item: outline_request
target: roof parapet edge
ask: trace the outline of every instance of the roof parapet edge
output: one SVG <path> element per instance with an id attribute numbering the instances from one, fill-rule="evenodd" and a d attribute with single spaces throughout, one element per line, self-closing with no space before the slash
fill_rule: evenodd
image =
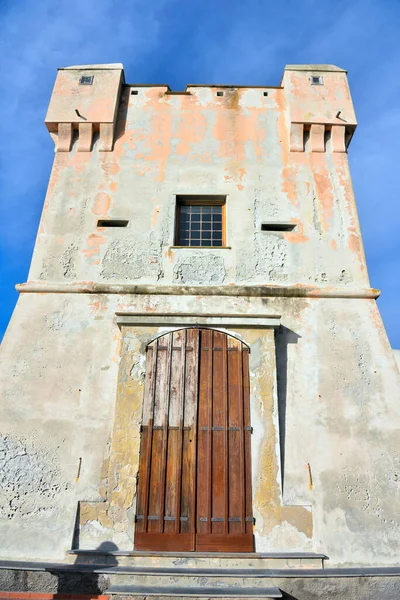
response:
<path id="1" fill-rule="evenodd" d="M 76 65 L 58 68 L 58 70 L 89 70 L 87 69 L 96 70 L 123 70 L 124 68 L 123 63 L 112 63 L 108 64 L 96 64 L 80 65 Z"/>
<path id="2" fill-rule="evenodd" d="M 347 70 L 341 68 L 335 65 L 327 64 L 287 64 L 284 68 L 285 71 L 313 71 L 336 72 L 342 72 L 347 73 Z"/>

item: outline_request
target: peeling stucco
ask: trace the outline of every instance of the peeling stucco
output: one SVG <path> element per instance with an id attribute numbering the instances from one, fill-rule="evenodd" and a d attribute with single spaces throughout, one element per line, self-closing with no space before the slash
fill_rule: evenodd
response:
<path id="1" fill-rule="evenodd" d="M 50 519 L 56 508 L 57 502 L 60 495 L 67 490 L 69 486 L 67 482 L 63 481 L 59 466 L 58 447 L 46 449 L 42 447 L 38 448 L 29 442 L 8 436 L 0 436 L 0 517 L 10 520 L 31 519 L 44 514 Z"/>
<path id="2" fill-rule="evenodd" d="M 324 71 L 324 86 L 310 86 L 311 69 L 287 68 L 281 86 L 272 89 L 228 87 L 221 98 L 214 86 L 189 86 L 187 94 L 169 94 L 166 85 L 140 86 L 136 95 L 122 81 L 121 68 L 112 66 L 96 73 L 96 83 L 83 98 L 77 80 L 80 70 L 61 70 L 45 123 L 56 143 L 56 153 L 29 275 L 30 287 L 23 287 L 2 347 L 0 479 L 1 498 L 0 523 L 6 541 L 0 548 L 1 557 L 63 560 L 72 544 L 91 550 L 110 540 L 121 550 L 130 551 L 134 548 L 135 504 L 147 343 L 170 328 L 159 324 L 156 317 L 198 319 L 199 315 L 238 319 L 239 325 L 230 332 L 250 345 L 250 398 L 252 427 L 252 467 L 255 549 L 261 552 L 313 552 L 329 554 L 331 565 L 393 565 L 399 553 L 398 511 L 399 499 L 399 372 L 369 283 L 346 151 L 342 141 L 343 125 L 331 121 L 339 109 L 346 115 L 346 127 L 355 128 L 356 122 L 345 72 L 337 68 Z M 225 246 L 221 248 L 179 247 L 176 235 L 176 195 L 222 195 L 226 201 Z M 93 116 L 93 143 L 90 148 L 75 113 L 71 113 L 71 93 L 79 109 Z M 245 316 L 281 319 L 280 330 L 243 326 Z M 153 325 L 117 325 L 116 314 L 154 316 Z M 262 222 L 291 223 L 292 231 L 261 231 Z M 99 217 L 129 221 L 124 228 L 98 226 Z"/>
<path id="3" fill-rule="evenodd" d="M 174 268 L 174 274 L 176 282 L 187 284 L 221 284 L 225 281 L 226 273 L 223 258 L 212 254 L 208 254 L 204 256 L 198 254 L 194 254 L 189 258 L 179 261 Z"/>

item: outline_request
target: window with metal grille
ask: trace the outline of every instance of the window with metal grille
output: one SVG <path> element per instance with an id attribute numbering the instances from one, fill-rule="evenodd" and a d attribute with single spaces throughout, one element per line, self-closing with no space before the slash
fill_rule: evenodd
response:
<path id="1" fill-rule="evenodd" d="M 323 85 L 323 77 L 321 76 L 312 76 L 310 77 L 311 85 Z"/>
<path id="2" fill-rule="evenodd" d="M 175 244 L 181 246 L 206 247 L 225 246 L 225 225 L 224 221 L 225 205 L 225 199 L 213 200 L 208 200 L 200 198 L 196 200 L 178 198 L 177 211 L 177 232 Z"/>
<path id="3" fill-rule="evenodd" d="M 92 85 L 94 77 L 95 76 L 82 76 L 79 81 L 80 84 L 83 85 Z"/>

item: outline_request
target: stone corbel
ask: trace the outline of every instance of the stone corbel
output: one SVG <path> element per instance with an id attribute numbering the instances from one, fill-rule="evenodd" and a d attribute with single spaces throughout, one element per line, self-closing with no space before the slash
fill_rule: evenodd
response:
<path id="1" fill-rule="evenodd" d="M 304 152 L 304 124 L 300 123 L 291 123 L 290 136 L 290 151 L 295 152 Z"/>
<path id="2" fill-rule="evenodd" d="M 72 123 L 58 123 L 58 135 L 57 139 L 56 152 L 69 152 L 71 148 L 72 142 Z"/>
<path id="3" fill-rule="evenodd" d="M 78 146 L 77 150 L 80 152 L 90 152 L 92 147 L 93 126 L 92 123 L 79 123 L 79 131 Z"/>
<path id="4" fill-rule="evenodd" d="M 310 148 L 311 152 L 325 152 L 324 136 L 325 136 L 325 124 L 312 124 L 310 130 Z"/>
<path id="5" fill-rule="evenodd" d="M 345 125 L 332 125 L 331 134 L 332 152 L 346 152 L 345 137 Z"/>
<path id="6" fill-rule="evenodd" d="M 112 151 L 113 147 L 114 127 L 114 123 L 100 123 L 100 136 L 99 151 Z"/>

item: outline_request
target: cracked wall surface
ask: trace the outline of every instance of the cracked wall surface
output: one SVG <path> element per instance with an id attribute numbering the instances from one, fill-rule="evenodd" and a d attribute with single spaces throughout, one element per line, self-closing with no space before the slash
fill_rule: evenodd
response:
<path id="1" fill-rule="evenodd" d="M 79 96 L 78 70 L 58 75 L 67 84 L 57 84 L 46 124 L 57 147 L 27 285 L 20 288 L 21 293 L 2 346 L 1 385 L 0 504 L 1 558 L 63 560 L 71 547 L 93 549 L 109 541 L 125 552 L 133 550 L 136 482 L 139 453 L 145 350 L 150 336 L 167 331 L 164 325 L 117 326 L 116 314 L 169 317 L 171 326 L 185 318 L 195 324 L 204 315 L 282 319 L 278 332 L 239 327 L 232 332 L 244 338 L 251 348 L 252 457 L 256 550 L 266 552 L 313 552 L 329 554 L 330 566 L 393 565 L 400 551 L 399 514 L 399 371 L 375 301 L 378 292 L 370 290 L 344 140 L 353 134 L 356 122 L 344 70 L 324 65 L 324 86 L 310 86 L 311 66 L 286 68 L 281 86 L 273 88 L 224 87 L 221 97 L 214 86 L 189 86 L 185 94 L 170 94 L 166 85 L 140 86 L 132 96 L 132 86 L 124 84 L 120 66 L 96 75 L 100 92 L 94 86 L 78 106 L 93 116 L 93 138 L 81 135 L 78 119 L 70 111 L 69 92 Z M 223 195 L 226 200 L 226 247 L 190 248 L 175 246 L 176 195 Z M 127 227 L 103 227 L 99 219 L 127 220 Z M 290 227 L 279 231 L 261 231 L 262 223 L 283 223 Z M 335 120 L 338 109 L 347 117 L 346 131 Z"/>
<path id="2" fill-rule="evenodd" d="M 216 89 L 208 86 L 189 86 L 186 94 L 171 95 L 165 86 L 141 86 L 136 95 L 131 95 L 132 85 L 120 85 L 118 67 L 112 77 L 102 73 L 104 80 L 93 108 L 97 116 L 107 86 L 114 85 L 110 98 L 120 94 L 116 108 L 113 151 L 103 152 L 101 137 L 94 136 L 90 151 L 80 150 L 78 130 L 72 137 L 68 151 L 56 152 L 29 277 L 31 281 L 63 282 L 76 281 L 157 283 L 198 285 L 211 283 L 282 284 L 309 284 L 350 286 L 369 286 L 346 153 L 327 143 L 322 152 L 314 152 L 308 144 L 302 152 L 290 150 L 290 122 L 307 101 L 314 107 L 316 121 L 326 120 L 329 135 L 333 116 L 326 116 L 329 105 L 333 111 L 340 98 L 354 128 L 355 120 L 344 71 L 330 70 L 326 84 L 316 91 L 309 83 L 309 72 L 286 69 L 281 88 L 267 88 L 267 95 L 258 88 L 225 88 L 222 97 L 216 95 Z M 197 249 L 196 254 L 184 248 L 175 248 L 175 225 L 176 196 L 187 194 L 226 196 L 226 250 Z M 62 122 L 71 117 L 56 86 L 51 103 L 52 120 L 57 113 Z M 280 233 L 261 231 L 261 224 L 266 221 L 294 223 L 294 230 Z M 98 219 L 124 219 L 130 221 L 127 228 L 98 227 Z M 318 114 L 316 101 L 319 96 L 323 112 Z M 53 135 L 58 136 L 52 121 L 48 126 Z M 68 75 L 67 91 L 73 79 L 72 70 Z M 300 118 L 306 123 L 312 113 L 308 112 Z M 108 104 L 103 111 L 109 120 L 110 109 Z"/>
<path id="3" fill-rule="evenodd" d="M 164 328 L 126 327 L 124 335 L 114 321 L 115 312 L 159 314 L 198 314 L 284 314 L 283 326 L 274 337 L 274 332 L 238 329 L 235 333 L 245 339 L 251 349 L 252 456 L 256 549 L 267 552 L 308 551 L 328 553 L 331 565 L 392 565 L 398 549 L 398 463 L 400 452 L 397 424 L 400 410 L 393 396 L 400 377 L 374 300 L 192 296 L 56 294 L 23 294 L 3 344 L 2 393 L 2 431 L 14 449 L 11 454 L 24 464 L 19 482 L 16 469 L 9 469 L 8 482 L 20 490 L 11 521 L 7 510 L 0 515 L 0 527 L 8 542 L 1 547 L 2 557 L 62 558 L 71 546 L 78 506 L 80 510 L 80 548 L 94 549 L 104 541 L 113 541 L 121 551 L 133 549 L 135 501 L 146 343 Z M 29 488 L 28 465 L 33 465 L 33 473 L 43 473 L 44 490 Z M 45 507 L 31 518 L 26 516 L 30 506 Z M 19 331 L 24 331 L 24 347 L 19 344 Z M 10 499 L 11 487 L 1 493 Z"/>
<path id="4" fill-rule="evenodd" d="M 0 436 L 0 492 L 2 501 L 0 505 L 0 516 L 9 520 L 16 518 L 21 519 L 33 518 L 40 514 L 47 513 L 51 516 L 60 494 L 67 490 L 69 486 L 67 482 L 63 481 L 59 466 L 57 452 L 60 447 L 50 449 L 36 448 L 30 443 L 8 436 Z"/>

